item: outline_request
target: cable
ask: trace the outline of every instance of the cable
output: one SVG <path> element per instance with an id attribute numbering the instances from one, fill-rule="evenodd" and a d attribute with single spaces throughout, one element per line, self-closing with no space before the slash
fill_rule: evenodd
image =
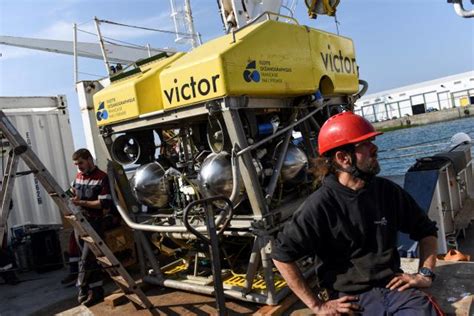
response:
<path id="1" fill-rule="evenodd" d="M 176 35 L 174 34 L 185 36 L 195 36 L 195 34 L 185 33 L 172 31 L 166 30 L 157 29 L 145 27 L 129 25 L 121 23 L 109 21 L 107 20 L 98 20 L 99 22 L 104 23 L 121 26 L 133 28 L 159 32 Z"/>
<path id="2" fill-rule="evenodd" d="M 93 19 L 90 19 L 86 21 L 81 23 L 75 24 L 78 26 L 85 25 L 83 24 L 89 23 L 93 21 Z"/>
<path id="3" fill-rule="evenodd" d="M 334 14 L 334 19 L 336 27 L 337 35 L 340 35 L 339 26 L 340 23 L 339 22 L 337 18 L 337 16 L 338 15 Z"/>
<path id="4" fill-rule="evenodd" d="M 79 72 L 77 73 L 82 74 L 96 77 L 100 78 L 105 76 L 102 75 L 93 74 L 89 73 L 83 72 Z"/>
<path id="5" fill-rule="evenodd" d="M 131 47 L 147 49 L 147 47 L 145 46 L 139 45 L 132 43 L 128 43 L 130 42 L 123 41 L 109 37 L 105 36 L 102 36 L 102 38 L 112 40 L 110 41 L 115 41 L 121 43 L 125 43 L 123 44 L 130 45 Z M 97 34 L 91 32 L 78 29 L 78 31 L 95 36 L 97 36 Z M 114 45 L 115 43 L 107 41 L 104 41 Z"/>
<path id="6" fill-rule="evenodd" d="M 131 48 L 137 48 L 146 50 L 147 48 L 148 47 L 139 45 L 131 43 L 130 43 L 123 41 L 107 37 L 103 36 L 101 37 L 109 40 L 104 40 L 104 43 L 108 43 L 114 45 L 119 45 L 113 42 L 114 41 L 115 41 L 119 43 L 122 43 L 127 45 Z M 124 44 L 123 46 L 125 46 Z"/>

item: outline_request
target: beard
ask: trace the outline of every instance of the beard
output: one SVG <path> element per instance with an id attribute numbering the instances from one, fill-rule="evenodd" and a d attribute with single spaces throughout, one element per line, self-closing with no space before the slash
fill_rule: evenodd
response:
<path id="1" fill-rule="evenodd" d="M 380 172 L 380 166 L 378 162 L 377 157 L 371 157 L 371 158 L 363 162 L 357 161 L 357 168 L 361 171 L 369 175 L 375 176 L 376 175 Z"/>

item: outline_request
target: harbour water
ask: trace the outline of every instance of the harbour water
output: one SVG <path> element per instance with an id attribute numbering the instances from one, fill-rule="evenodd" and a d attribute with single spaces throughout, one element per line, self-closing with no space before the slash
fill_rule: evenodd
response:
<path id="1" fill-rule="evenodd" d="M 381 171 L 380 175 L 384 176 L 399 175 L 405 174 L 409 167 L 415 163 L 417 158 L 428 157 L 445 150 L 449 146 L 451 137 L 456 133 L 463 132 L 467 134 L 474 140 L 474 117 L 470 117 L 462 119 L 445 122 L 441 122 L 432 124 L 403 129 L 387 132 L 377 138 L 375 142 L 379 148 L 379 152 L 378 156 L 381 167 Z M 472 151 L 474 157 L 474 145 Z"/>

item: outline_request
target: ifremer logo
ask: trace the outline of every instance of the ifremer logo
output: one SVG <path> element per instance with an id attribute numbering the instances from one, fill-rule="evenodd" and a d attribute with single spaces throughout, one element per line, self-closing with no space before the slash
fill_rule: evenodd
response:
<path id="1" fill-rule="evenodd" d="M 254 82 L 260 82 L 260 74 L 256 69 L 256 62 L 255 60 L 248 63 L 248 64 L 245 71 L 243 73 L 244 80 L 249 83 L 253 81 Z"/>
<path id="2" fill-rule="evenodd" d="M 108 119 L 108 112 L 105 108 L 105 106 L 104 102 L 102 102 L 99 104 L 98 111 L 96 113 L 96 117 L 97 121 L 105 120 Z"/>

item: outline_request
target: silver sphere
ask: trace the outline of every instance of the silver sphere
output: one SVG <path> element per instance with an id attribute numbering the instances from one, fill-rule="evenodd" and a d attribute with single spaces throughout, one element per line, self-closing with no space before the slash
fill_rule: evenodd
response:
<path id="1" fill-rule="evenodd" d="M 307 156 L 304 151 L 295 145 L 290 143 L 287 152 L 282 168 L 281 173 L 282 181 L 287 182 L 300 179 L 302 170 L 307 168 L 308 164 L 308 160 Z"/>
<path id="2" fill-rule="evenodd" d="M 169 182 L 164 178 L 165 172 L 164 168 L 158 162 L 153 162 L 141 166 L 137 169 L 131 183 L 134 195 L 139 202 L 147 206 L 159 208 L 166 206 L 169 200 Z"/>
<path id="3" fill-rule="evenodd" d="M 207 156 L 202 165 L 199 174 L 199 180 L 205 196 L 208 197 L 219 195 L 223 195 L 229 198 L 231 195 L 233 187 L 233 182 L 231 160 L 231 155 L 225 152 L 221 152 L 219 153 L 213 153 Z"/>

